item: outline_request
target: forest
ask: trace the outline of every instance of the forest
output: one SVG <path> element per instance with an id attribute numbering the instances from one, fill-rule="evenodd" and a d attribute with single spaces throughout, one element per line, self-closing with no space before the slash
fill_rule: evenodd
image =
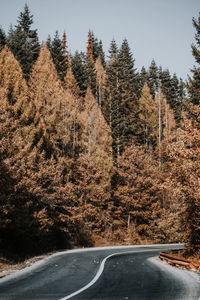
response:
<path id="1" fill-rule="evenodd" d="M 51 251 L 70 248 L 95 246 L 185 242 L 187 254 L 200 255 L 200 52 L 200 16 L 191 22 L 196 31 L 192 51 L 196 65 L 192 67 L 192 74 L 185 82 L 167 69 L 162 69 L 153 59 L 148 69 L 138 70 L 126 38 L 119 47 L 114 39 L 110 43 L 108 59 L 105 55 L 102 42 L 89 30 L 86 52 L 69 53 L 66 31 L 61 35 L 56 31 L 54 37 L 48 36 L 46 42 L 40 43 L 29 8 L 25 4 L 24 10 L 20 13 L 15 26 L 11 26 L 8 34 L 0 27 L 0 231 L 0 256 L 16 260 L 22 260 L 28 257 Z"/>

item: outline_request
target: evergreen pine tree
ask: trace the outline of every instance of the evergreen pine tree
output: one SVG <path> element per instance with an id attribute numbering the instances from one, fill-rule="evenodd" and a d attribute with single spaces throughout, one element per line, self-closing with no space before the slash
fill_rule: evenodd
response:
<path id="1" fill-rule="evenodd" d="M 49 51 L 51 51 L 51 47 L 52 43 L 51 37 L 49 34 L 46 42 L 47 48 L 48 46 Z"/>
<path id="2" fill-rule="evenodd" d="M 145 149 L 155 149 L 156 145 L 157 145 L 158 135 L 158 120 L 157 107 L 155 101 L 152 96 L 150 92 L 150 88 L 149 88 L 147 83 L 145 83 L 143 88 L 142 90 L 141 97 L 139 100 L 139 120 L 140 124 L 139 141 L 143 145 Z"/>
<path id="3" fill-rule="evenodd" d="M 200 96 L 199 92 L 200 86 L 200 12 L 199 15 L 198 19 L 193 18 L 193 26 L 195 27 L 196 31 L 195 38 L 196 42 L 196 46 L 195 44 L 192 44 L 192 52 L 194 57 L 197 64 L 197 66 L 194 66 L 192 70 L 191 70 L 193 75 L 192 78 L 190 76 L 189 78 L 187 86 L 188 92 L 189 92 L 190 100 L 193 104 L 198 105 L 200 102 Z"/>
<path id="4" fill-rule="evenodd" d="M 113 40 L 111 43 L 109 53 L 110 51 L 110 60 L 107 66 L 106 73 L 107 71 L 106 93 L 107 105 L 109 113 L 106 118 L 110 125 L 112 133 L 113 143 L 113 156 L 116 161 L 119 156 L 127 145 L 129 145 L 133 140 L 137 130 L 137 122 L 136 122 L 138 111 L 138 103 L 137 98 L 135 93 L 138 82 L 136 78 L 136 74 L 134 68 L 134 62 L 132 58 L 128 44 L 127 40 L 125 39 L 119 52 L 118 51 L 115 41 Z"/>
<path id="5" fill-rule="evenodd" d="M 110 126 L 111 130 L 112 138 L 112 153 L 115 160 L 119 157 L 121 151 L 120 146 L 120 129 L 119 114 L 120 116 L 119 110 L 120 104 L 119 81 L 119 75 L 118 77 L 119 69 L 118 54 L 119 52 L 115 40 L 112 40 L 110 46 L 109 51 L 110 57 L 106 70 L 107 75 L 106 80 L 106 97 L 105 95 L 106 100 L 104 106 L 102 110 L 107 121 Z"/>
<path id="6" fill-rule="evenodd" d="M 72 66 L 72 71 L 74 75 L 78 85 L 80 89 L 80 96 L 84 97 L 86 92 L 87 87 L 86 86 L 86 72 L 85 57 L 84 53 L 79 53 L 77 50 L 74 55 L 73 57 L 72 55 L 71 68 Z"/>
<path id="7" fill-rule="evenodd" d="M 91 36 L 91 41 L 93 57 L 94 61 L 96 61 L 99 57 L 101 58 L 101 62 L 103 66 L 104 68 L 105 66 L 105 54 L 103 50 L 103 45 L 101 39 L 99 42 L 98 40 L 97 36 L 96 38 L 93 32 L 90 32 Z"/>
<path id="8" fill-rule="evenodd" d="M 39 53 L 40 47 L 38 39 L 37 30 L 33 30 L 32 31 L 31 26 L 33 23 L 33 17 L 30 13 L 27 3 L 24 8 L 24 11 L 20 13 L 20 15 L 18 19 L 18 24 L 19 25 L 15 26 L 15 30 L 12 26 L 8 34 L 7 42 L 9 47 L 19 62 L 23 71 L 24 75 L 25 78 L 28 79 L 33 65 L 37 58 Z"/>
<path id="9" fill-rule="evenodd" d="M 134 69 L 134 62 L 127 40 L 125 39 L 122 44 L 118 57 L 119 66 L 118 77 L 118 87 L 120 95 L 119 116 L 120 134 L 121 145 L 122 149 L 131 144 L 136 134 L 137 128 L 137 120 L 136 122 L 138 111 L 138 101 L 136 95 L 140 94 L 139 93 L 138 86 L 139 85 L 138 78 L 138 74 L 136 73 L 136 69 Z"/>
<path id="10" fill-rule="evenodd" d="M 52 57 L 58 74 L 60 79 L 63 81 L 67 71 L 67 61 L 66 50 L 63 46 L 63 42 L 60 38 L 57 30 L 54 37 L 54 38 L 51 43 L 51 45 L 49 49 Z"/>
<path id="11" fill-rule="evenodd" d="M 167 69 L 163 71 L 161 71 L 160 76 L 161 85 L 161 89 L 165 96 L 171 107 L 173 107 L 173 105 L 174 97 L 173 99 L 171 98 L 173 86 L 172 85 L 171 77 L 170 73 L 168 69 Z"/>
<path id="12" fill-rule="evenodd" d="M 100 57 L 101 61 L 102 64 L 104 68 L 106 67 L 105 54 L 103 50 L 103 45 L 101 40 L 99 41 L 98 50 L 98 57 Z"/>
<path id="13" fill-rule="evenodd" d="M 90 56 L 86 59 L 85 64 L 85 73 L 86 79 L 85 84 L 88 89 L 88 86 L 91 90 L 94 96 L 96 96 L 97 87 L 96 84 L 96 72 L 94 62 Z"/>
<path id="14" fill-rule="evenodd" d="M 140 94 L 140 98 L 141 97 L 141 93 L 144 86 L 145 82 L 147 82 L 148 76 L 148 74 L 144 66 L 141 68 L 141 71 L 139 77 Z"/>
<path id="15" fill-rule="evenodd" d="M 3 29 L 0 27 L 0 51 L 3 49 L 6 44 L 6 35 Z"/>
<path id="16" fill-rule="evenodd" d="M 153 59 L 149 68 L 148 73 L 148 85 L 151 91 L 151 93 L 153 97 L 154 99 L 155 97 L 156 91 L 158 90 L 159 82 L 159 77 L 158 68 L 154 59 Z"/>
<path id="17" fill-rule="evenodd" d="M 184 99 L 184 87 L 183 82 L 180 78 L 180 83 L 179 81 L 176 75 L 177 74 L 174 74 L 171 80 L 172 84 L 171 97 L 172 100 L 173 98 L 173 105 L 172 109 L 174 110 L 174 114 L 177 125 L 181 125 L 180 124 L 182 118 L 182 115 Z"/>
<path id="18" fill-rule="evenodd" d="M 102 58 L 98 57 L 95 63 L 96 77 L 97 83 L 96 81 L 97 90 L 96 94 L 97 100 L 101 109 L 102 109 L 103 104 L 105 96 L 105 89 L 106 73 L 101 61 L 101 59 Z"/>
<path id="19" fill-rule="evenodd" d="M 135 60 L 133 60 L 132 55 L 130 48 L 126 39 L 125 38 L 121 46 L 118 57 L 119 61 L 119 80 L 121 85 L 128 90 L 138 96 L 139 94 L 139 78 L 135 68 L 134 69 L 134 64 Z"/>

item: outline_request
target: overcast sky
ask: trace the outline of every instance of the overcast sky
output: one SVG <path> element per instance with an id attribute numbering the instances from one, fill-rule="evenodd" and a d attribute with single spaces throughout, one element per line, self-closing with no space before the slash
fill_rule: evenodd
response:
<path id="1" fill-rule="evenodd" d="M 40 41 L 46 41 L 48 34 L 53 37 L 57 29 L 62 36 L 64 30 L 66 30 L 69 48 L 72 53 L 76 50 L 85 51 L 86 47 L 88 30 L 92 30 L 97 38 L 102 40 L 105 52 L 107 53 L 111 40 L 114 38 L 119 46 L 120 46 L 124 38 L 127 38 L 135 61 L 135 66 L 139 71 L 143 65 L 148 68 L 153 58 L 154 58 L 158 66 L 160 65 L 164 68 L 169 68 L 171 74 L 176 73 L 178 77 L 187 78 L 187 75 L 195 62 L 191 52 L 191 45 L 194 41 L 195 30 L 192 24 L 192 17 L 198 18 L 200 10 L 200 0 L 0 0 L 0 25 L 7 33 L 9 29 L 10 24 L 16 25 L 16 21 L 21 11 L 23 11 L 26 2 L 34 18 L 33 30 L 37 28 Z"/>

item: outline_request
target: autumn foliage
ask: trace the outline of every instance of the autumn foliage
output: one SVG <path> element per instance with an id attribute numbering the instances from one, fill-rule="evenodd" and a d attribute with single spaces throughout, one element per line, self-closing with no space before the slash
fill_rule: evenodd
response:
<path id="1" fill-rule="evenodd" d="M 200 111 L 199 105 L 187 103 L 177 125 L 175 118 L 176 112 L 167 97 L 160 88 L 152 92 L 153 83 L 149 86 L 147 80 L 143 80 L 140 90 L 137 85 L 137 76 L 127 40 L 123 41 L 120 51 L 113 40 L 110 51 L 111 57 L 105 69 L 101 46 L 90 31 L 88 38 L 87 54 L 84 61 L 77 53 L 75 63 L 66 50 L 66 35 L 63 40 L 64 54 L 63 61 L 67 62 L 67 71 L 63 74 L 59 74 L 52 56 L 52 48 L 44 43 L 30 73 L 25 79 L 20 65 L 7 46 L 1 47 L 0 58 L 0 215 L 0 254 L 17 260 L 47 251 L 58 249 L 106 244 L 132 244 L 168 242 L 186 242 L 188 253 L 199 252 L 200 238 Z"/>

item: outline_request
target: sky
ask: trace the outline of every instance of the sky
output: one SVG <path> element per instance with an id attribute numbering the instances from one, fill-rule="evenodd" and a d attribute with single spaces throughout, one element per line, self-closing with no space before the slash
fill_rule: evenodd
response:
<path id="1" fill-rule="evenodd" d="M 104 50 L 107 57 L 111 39 L 115 39 L 119 47 L 124 39 L 127 39 L 132 53 L 135 60 L 135 66 L 139 72 L 143 66 L 148 69 L 153 58 L 156 62 L 156 64 L 164 69 L 168 68 L 171 74 L 175 73 L 185 80 L 191 69 L 195 63 L 191 50 L 191 44 L 195 42 L 195 30 L 192 24 L 192 17 L 198 18 L 200 10 L 200 0 L 0 0 L 0 25 L 4 30 L 7 33 L 11 24 L 16 26 L 19 15 L 24 9 L 24 5 L 28 4 L 29 9 L 33 17 L 33 22 L 32 29 L 38 29 L 39 42 L 46 41 L 49 34 L 53 37 L 57 29 L 61 37 L 65 29 L 67 35 L 68 47 L 72 55 L 76 50 L 81 51 L 86 51 L 88 31 L 92 30 L 97 38 L 102 40 Z"/>

